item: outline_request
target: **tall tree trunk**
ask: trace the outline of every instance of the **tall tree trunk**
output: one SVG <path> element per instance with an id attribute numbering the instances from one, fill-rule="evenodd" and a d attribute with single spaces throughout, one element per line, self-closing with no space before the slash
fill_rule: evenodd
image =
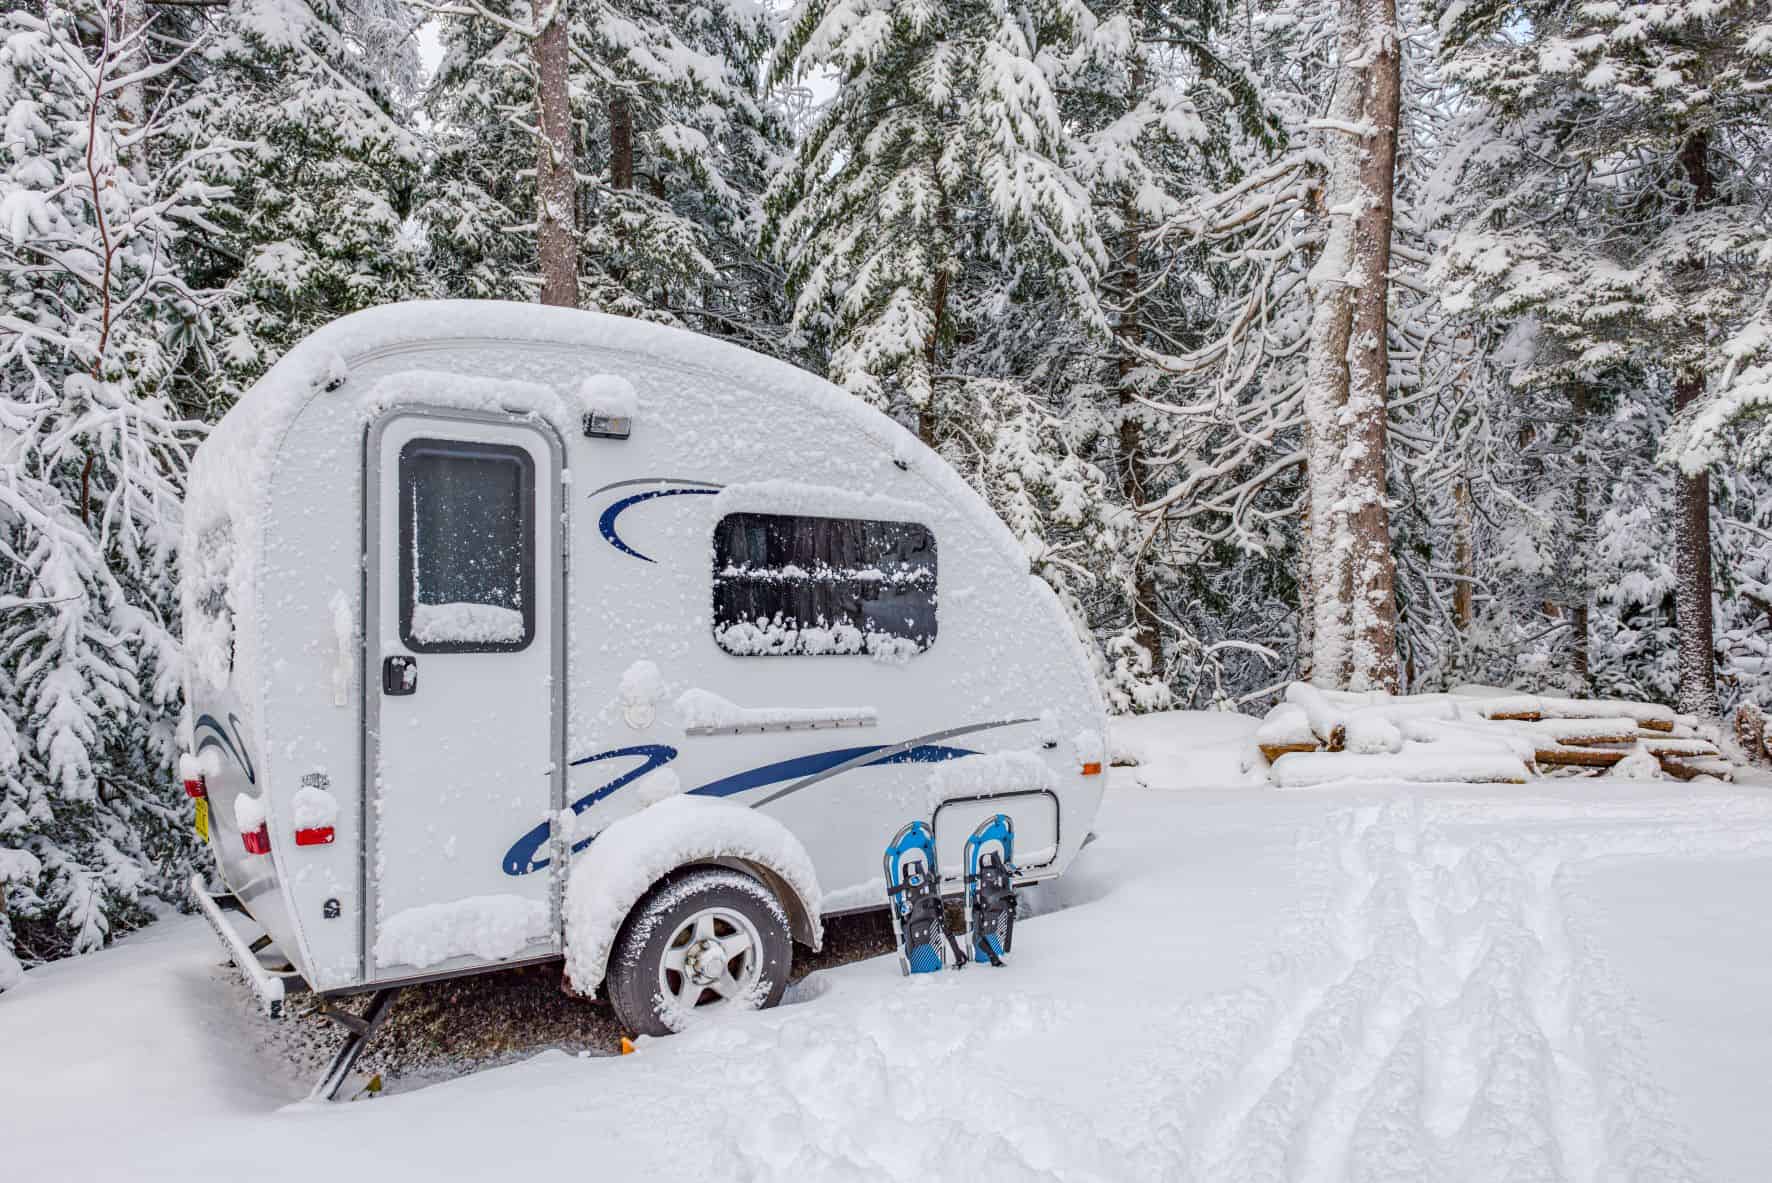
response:
<path id="1" fill-rule="evenodd" d="M 607 104 L 610 123 L 611 186 L 618 190 L 631 190 L 634 186 L 634 145 L 632 107 L 629 98 L 624 94 L 619 94 Z"/>
<path id="2" fill-rule="evenodd" d="M 1453 616 L 1454 624 L 1461 637 L 1468 632 L 1474 618 L 1474 521 L 1468 477 L 1461 474 L 1454 487 L 1453 493 L 1455 514 L 1454 525 L 1454 565 L 1457 578 L 1453 592 Z"/>
<path id="3" fill-rule="evenodd" d="M 1721 715 L 1715 677 L 1713 597 L 1709 479 L 1707 472 L 1694 476 L 1676 475 L 1676 587 L 1675 596 L 1679 667 L 1678 709 L 1710 719 Z M 1675 413 L 1685 410 L 1704 393 L 1703 374 L 1687 372 L 1675 385 Z"/>
<path id="4" fill-rule="evenodd" d="M 1576 436 L 1571 462 L 1574 469 L 1573 507 L 1574 528 L 1568 575 L 1572 591 L 1570 602 L 1571 671 L 1585 694 L 1592 691 L 1589 638 L 1589 605 L 1591 594 L 1588 557 L 1591 543 L 1588 471 L 1590 461 L 1587 446 L 1589 405 L 1586 385 L 1578 381 L 1572 389 L 1571 400 Z"/>
<path id="5" fill-rule="evenodd" d="M 933 449 L 937 444 L 937 429 L 935 403 L 935 391 L 936 375 L 939 362 L 939 346 L 947 310 L 949 283 L 949 274 L 945 265 L 938 268 L 933 281 L 930 299 L 931 314 L 929 331 L 925 344 L 925 360 L 928 386 L 926 401 L 917 408 L 918 434 L 921 441 Z"/>
<path id="6" fill-rule="evenodd" d="M 1140 301 L 1142 222 L 1133 193 L 1128 189 L 1122 196 L 1120 213 L 1122 222 L 1117 293 L 1121 308 L 1116 328 L 1117 349 L 1115 382 L 1118 416 L 1119 477 L 1122 496 L 1130 506 L 1137 506 L 1148 498 L 1137 467 L 1144 450 L 1142 405 L 1134 398 L 1135 372 L 1138 364 L 1135 350 L 1142 333 Z M 1134 570 L 1133 605 L 1134 642 L 1149 655 L 1151 671 L 1159 675 L 1163 672 L 1156 583 L 1151 564 L 1141 561 Z M 1128 102 L 1134 105 L 1144 97 L 1145 73 L 1142 58 L 1135 58 L 1129 81 Z"/>
<path id="7" fill-rule="evenodd" d="M 1676 611 L 1678 635 L 1679 679 L 1678 706 L 1685 712 L 1713 719 L 1721 715 L 1715 673 L 1709 474 L 1705 473 L 1690 477 L 1679 471 L 1675 477 L 1677 486 L 1676 535 Z M 1693 189 L 1692 206 L 1700 209 L 1715 201 L 1715 186 L 1708 157 L 1709 133 L 1702 130 L 1689 135 L 1681 153 L 1681 164 Z M 1695 368 L 1678 375 L 1675 385 L 1675 415 L 1682 413 L 1703 395 L 1705 382 L 1702 371 Z"/>
<path id="8" fill-rule="evenodd" d="M 1386 492 L 1388 345 L 1388 281 L 1393 220 L 1394 173 L 1400 98 L 1400 62 L 1394 0 L 1339 0 L 1338 79 L 1326 139 L 1328 166 L 1325 199 L 1329 227 L 1325 248 L 1310 276 L 1314 304 L 1308 356 L 1312 575 L 1315 602 L 1313 675 L 1319 684 L 1362 690 L 1398 690 L 1395 578 Z"/>
<path id="9" fill-rule="evenodd" d="M 1312 561 L 1312 544 L 1309 501 L 1308 497 L 1300 511 L 1299 553 L 1295 570 L 1299 608 L 1299 632 L 1297 644 L 1297 679 L 1306 682 L 1313 681 L 1315 653 L 1315 604 Z M 1309 453 L 1309 431 L 1306 427 L 1306 452 Z M 1308 470 L 1305 474 L 1308 486 L 1309 475 Z"/>
<path id="10" fill-rule="evenodd" d="M 950 279 L 949 264 L 950 250 L 942 249 L 937 257 L 930 295 L 930 317 L 928 334 L 924 346 L 927 388 L 924 401 L 916 408 L 918 434 L 921 441 L 932 449 L 937 445 L 938 431 L 935 397 L 936 378 L 940 360 L 940 346 L 948 310 Z M 950 247 L 952 238 L 952 215 L 946 194 L 942 188 L 936 160 L 930 159 L 931 180 L 939 194 L 936 220 L 940 248 Z"/>
<path id="11" fill-rule="evenodd" d="M 575 308 L 579 305 L 576 176 L 568 78 L 570 49 L 568 37 L 569 0 L 556 0 L 551 17 L 531 43 L 537 70 L 537 105 L 540 134 L 537 173 L 537 242 L 542 304 Z M 537 21 L 547 17 L 549 0 L 532 0 Z"/>

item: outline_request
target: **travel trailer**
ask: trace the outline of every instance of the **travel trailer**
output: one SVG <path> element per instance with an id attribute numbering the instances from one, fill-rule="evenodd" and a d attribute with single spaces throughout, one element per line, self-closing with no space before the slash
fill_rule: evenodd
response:
<path id="1" fill-rule="evenodd" d="M 823 915 L 882 906 L 881 848 L 909 818 L 929 822 L 945 872 L 977 823 L 1000 812 L 1014 821 L 1019 883 L 1059 876 L 1088 838 L 1104 785 L 1105 711 L 1074 627 L 1011 533 L 947 465 L 900 426 L 825 381 L 780 362 L 682 330 L 580 311 L 490 302 L 423 302 L 383 307 L 346 317 L 305 339 L 242 398 L 199 449 L 190 479 L 183 557 L 189 734 L 181 771 L 222 883 L 192 882 L 197 900 L 269 1011 L 294 989 L 326 996 L 377 991 L 372 1017 L 404 983 L 558 959 L 578 992 L 606 991 L 630 1031 L 663 1032 L 723 1004 L 766 1005 L 781 997 L 794 941 L 817 948 Z"/>

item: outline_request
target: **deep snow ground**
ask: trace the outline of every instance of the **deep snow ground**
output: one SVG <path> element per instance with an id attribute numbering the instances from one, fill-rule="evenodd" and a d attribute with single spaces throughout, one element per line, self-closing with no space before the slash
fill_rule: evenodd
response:
<path id="1" fill-rule="evenodd" d="M 1092 845 L 1066 880 L 1041 890 L 1009 966 L 904 981 L 889 957 L 817 972 L 793 990 L 790 1005 L 644 1044 L 634 1057 L 575 1058 L 558 1051 L 370 1102 L 294 1106 L 309 1077 L 265 1050 L 201 920 L 167 921 L 106 952 L 36 971 L 0 1001 L 0 1154 L 15 1179 L 234 1178 L 439 1178 L 562 1172 L 611 1179 L 935 1178 L 1198 1179 L 1772 1179 L 1772 1072 L 1772 817 L 1772 790 L 1563 780 L 1497 791 L 1383 786 L 1287 793 L 1257 786 L 1196 788 L 1237 779 L 1236 742 L 1155 750 L 1146 736 L 1144 766 L 1117 772 Z"/>

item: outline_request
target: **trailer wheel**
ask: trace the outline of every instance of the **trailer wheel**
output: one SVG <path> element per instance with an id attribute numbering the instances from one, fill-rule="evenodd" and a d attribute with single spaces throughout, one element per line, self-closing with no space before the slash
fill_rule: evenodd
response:
<path id="1" fill-rule="evenodd" d="M 695 868 L 667 877 L 644 897 L 629 916 L 617 939 L 607 980 L 609 998 L 624 1027 L 636 1034 L 661 1035 L 677 1032 L 710 1013 L 731 1009 L 757 1009 L 777 1004 L 786 987 L 792 949 L 786 913 L 772 892 L 752 876 L 727 868 Z"/>

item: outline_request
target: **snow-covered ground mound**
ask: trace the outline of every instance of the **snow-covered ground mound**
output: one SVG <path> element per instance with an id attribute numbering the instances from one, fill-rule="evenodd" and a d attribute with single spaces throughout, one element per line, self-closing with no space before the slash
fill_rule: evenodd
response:
<path id="1" fill-rule="evenodd" d="M 1772 1058 L 1772 794 L 1756 786 L 1569 782 L 1487 787 L 1375 785 L 1290 794 L 1241 780 L 1254 721 L 1188 715 L 1124 728 L 1117 753 L 1142 762 L 1116 771 L 1092 844 L 1067 879 L 1034 890 L 1010 966 L 904 980 L 890 956 L 814 973 L 774 1012 L 734 1015 L 620 1057 L 552 1053 L 371 1101 L 327 1106 L 298 1103 L 307 1082 L 260 1043 L 202 922 L 168 920 L 108 951 L 32 971 L 21 989 L 0 996 L 0 1098 L 8 1179 L 434 1179 L 570 1173 L 617 1179 L 1519 1180 L 1772 1178 L 1772 1141 L 1762 1136 Z"/>

